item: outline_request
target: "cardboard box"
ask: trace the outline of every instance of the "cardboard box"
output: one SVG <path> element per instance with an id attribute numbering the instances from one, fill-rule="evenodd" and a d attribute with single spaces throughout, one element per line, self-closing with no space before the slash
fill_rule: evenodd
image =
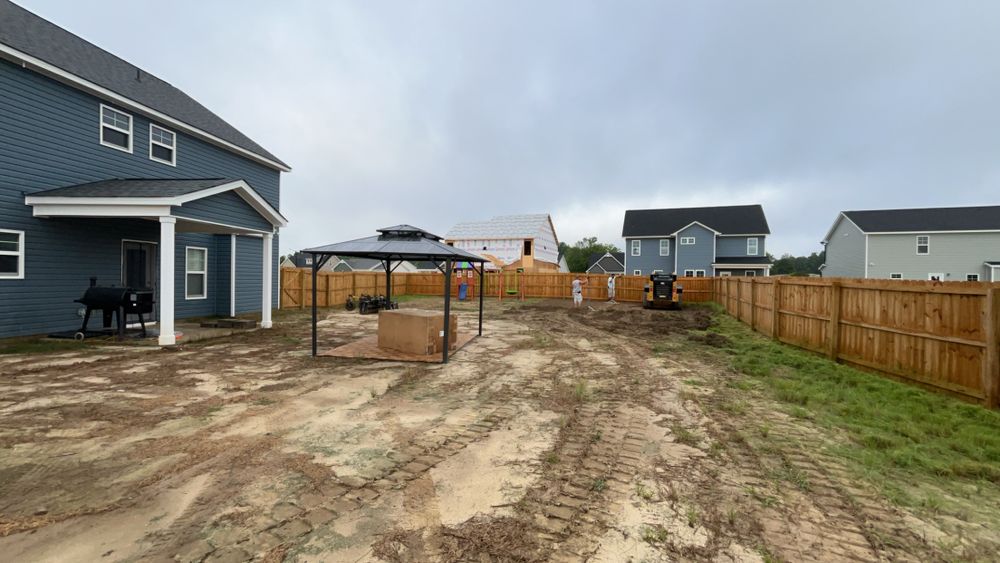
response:
<path id="1" fill-rule="evenodd" d="M 379 312 L 378 337 L 378 347 L 419 355 L 428 355 L 443 352 L 443 336 L 444 313 L 421 310 L 383 310 Z M 450 327 L 450 349 L 456 349 L 458 323 L 456 314 L 451 314 Z"/>

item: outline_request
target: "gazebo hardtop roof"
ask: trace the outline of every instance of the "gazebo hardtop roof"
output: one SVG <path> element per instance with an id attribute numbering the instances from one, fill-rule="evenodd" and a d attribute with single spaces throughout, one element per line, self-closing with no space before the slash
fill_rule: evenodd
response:
<path id="1" fill-rule="evenodd" d="M 346 241 L 338 243 L 306 249 L 303 252 L 321 256 L 342 256 L 372 258 L 383 260 L 449 260 L 481 263 L 486 262 L 484 258 L 441 242 L 441 237 L 415 227 L 406 224 L 378 229 L 379 235 Z"/>

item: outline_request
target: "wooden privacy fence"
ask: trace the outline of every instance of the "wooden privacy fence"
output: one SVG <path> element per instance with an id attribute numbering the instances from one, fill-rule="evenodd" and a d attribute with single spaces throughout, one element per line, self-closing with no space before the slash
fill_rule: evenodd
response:
<path id="1" fill-rule="evenodd" d="M 713 278 L 714 300 L 724 306 L 727 312 L 753 328 L 782 342 L 827 355 L 831 358 L 960 395 L 996 409 L 1000 397 L 1000 284 L 975 282 L 932 282 L 916 281 L 762 277 L 758 278 Z"/>
<path id="2" fill-rule="evenodd" d="M 503 273 L 487 272 L 484 296 L 503 299 L 534 298 L 571 298 L 571 283 L 578 275 L 588 283 L 584 287 L 584 298 L 592 300 L 607 300 L 607 275 L 594 275 L 563 273 Z M 317 277 L 317 306 L 324 307 L 344 305 L 348 295 L 373 294 L 385 294 L 385 274 L 372 272 L 320 272 Z M 285 308 L 303 308 L 312 306 L 312 274 L 310 269 L 284 268 L 281 272 L 280 289 L 280 307 Z M 442 273 L 393 273 L 392 278 L 393 296 L 412 295 L 442 296 L 444 292 Z M 684 302 L 707 302 L 713 299 L 712 278 L 680 278 L 677 283 L 684 287 L 683 298 Z M 616 301 L 641 302 L 643 287 L 649 279 L 639 276 L 619 276 L 616 281 Z M 469 298 L 478 298 L 479 286 L 479 274 L 464 271 L 452 281 L 452 296 L 458 296 L 459 277 L 468 284 Z"/>

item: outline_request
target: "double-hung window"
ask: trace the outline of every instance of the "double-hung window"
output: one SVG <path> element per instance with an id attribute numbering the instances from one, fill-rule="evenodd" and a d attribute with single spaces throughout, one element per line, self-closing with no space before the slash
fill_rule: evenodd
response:
<path id="1" fill-rule="evenodd" d="M 684 271 L 684 277 L 705 277 L 705 270 L 701 269 L 689 269 Z"/>
<path id="2" fill-rule="evenodd" d="M 971 273 L 966 275 L 966 281 L 973 281 L 977 282 L 981 279 L 980 278 L 979 274 L 973 273 Z"/>
<path id="3" fill-rule="evenodd" d="M 683 245 L 695 245 L 696 243 L 696 237 L 681 237 L 680 240 L 680 244 Z"/>
<path id="4" fill-rule="evenodd" d="M 205 299 L 207 296 L 207 249 L 199 247 L 186 247 L 185 274 L 185 299 Z"/>
<path id="5" fill-rule="evenodd" d="M 176 136 L 173 132 L 153 124 L 150 124 L 149 147 L 149 159 L 174 166 L 176 165 Z"/>
<path id="6" fill-rule="evenodd" d="M 669 256 L 670 252 L 670 239 L 659 239 L 659 256 Z"/>
<path id="7" fill-rule="evenodd" d="M 641 240 L 632 240 L 630 244 L 631 252 L 631 256 L 641 256 Z"/>
<path id="8" fill-rule="evenodd" d="M 133 135 L 132 136 L 133 125 L 132 116 L 102 104 L 100 107 L 101 114 L 100 143 L 105 146 L 132 153 Z"/>
<path id="9" fill-rule="evenodd" d="M 890 273 L 890 279 L 902 279 L 903 277 L 902 273 Z"/>
<path id="10" fill-rule="evenodd" d="M 758 255 L 758 251 L 759 239 L 756 237 L 747 238 L 747 256 L 754 256 Z"/>
<path id="11" fill-rule="evenodd" d="M 916 255 L 929 255 L 929 235 L 918 235 L 916 238 Z"/>
<path id="12" fill-rule="evenodd" d="M 0 279 L 24 279 L 24 232 L 11 230 L 0 229 Z"/>

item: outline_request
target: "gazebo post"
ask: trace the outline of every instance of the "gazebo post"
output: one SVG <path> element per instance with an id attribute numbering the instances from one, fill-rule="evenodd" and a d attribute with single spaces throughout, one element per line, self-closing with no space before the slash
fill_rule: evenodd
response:
<path id="1" fill-rule="evenodd" d="M 317 352 L 317 290 L 318 270 L 320 266 L 318 262 L 318 256 L 312 252 L 312 293 L 311 322 L 311 328 L 312 332 L 311 336 L 312 356 L 316 358 Z"/>
<path id="2" fill-rule="evenodd" d="M 390 260 L 386 259 L 384 263 L 386 274 L 386 297 L 387 303 L 391 303 L 391 279 Z"/>
<path id="3" fill-rule="evenodd" d="M 450 299 L 451 285 L 452 263 L 451 259 L 447 258 L 445 263 L 444 312 L 443 356 L 443 363 L 447 364 L 448 360 L 450 343 L 449 339 L 450 333 Z"/>
<path id="4" fill-rule="evenodd" d="M 479 268 L 480 285 L 479 296 L 479 314 L 478 335 L 482 337 L 483 313 L 483 296 L 485 285 L 485 263 L 481 261 Z"/>

